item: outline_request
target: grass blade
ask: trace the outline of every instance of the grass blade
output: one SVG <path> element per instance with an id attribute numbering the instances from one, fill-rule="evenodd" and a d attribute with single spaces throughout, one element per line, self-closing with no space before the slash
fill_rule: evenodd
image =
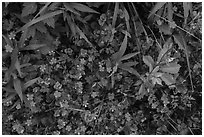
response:
<path id="1" fill-rule="evenodd" d="M 131 58 L 140 53 L 141 52 L 134 52 L 136 53 L 132 53 L 122 56 L 124 57 L 121 57 L 120 61 L 127 60 Z"/>
<path id="2" fill-rule="evenodd" d="M 22 91 L 21 82 L 17 77 L 16 79 L 14 79 L 13 83 L 14 81 L 14 88 L 16 92 L 20 98 L 23 103 L 23 95 Z"/>
<path id="3" fill-rule="evenodd" d="M 115 26 L 118 14 L 119 8 L 119 4 L 120 3 L 116 2 L 114 12 L 112 24 L 112 28 L 115 28 Z"/>
<path id="4" fill-rule="evenodd" d="M 85 5 L 78 3 L 71 3 L 71 7 L 72 7 L 78 10 L 79 11 L 84 12 L 95 13 L 99 14 L 100 13 L 96 11 Z"/>
<path id="5" fill-rule="evenodd" d="M 166 4 L 166 2 L 157 2 L 156 4 L 150 13 L 148 17 L 149 18 L 154 14 Z"/>

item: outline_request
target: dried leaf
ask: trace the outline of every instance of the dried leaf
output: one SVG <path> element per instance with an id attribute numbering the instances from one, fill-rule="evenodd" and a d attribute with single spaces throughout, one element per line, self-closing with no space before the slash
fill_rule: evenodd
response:
<path id="1" fill-rule="evenodd" d="M 23 103 L 23 95 L 22 91 L 21 82 L 17 77 L 16 79 L 14 79 L 13 83 L 14 81 L 13 85 L 14 83 L 14 88 L 16 92 L 20 98 Z"/>
<path id="2" fill-rule="evenodd" d="M 148 17 L 148 18 L 152 16 L 154 14 L 166 4 L 166 2 L 157 2 L 156 4 L 151 11 Z"/>
<path id="3" fill-rule="evenodd" d="M 169 63 L 169 64 L 162 66 L 160 66 L 160 69 L 161 71 L 173 74 L 179 73 L 178 72 L 181 66 L 179 64 L 175 63 Z"/>

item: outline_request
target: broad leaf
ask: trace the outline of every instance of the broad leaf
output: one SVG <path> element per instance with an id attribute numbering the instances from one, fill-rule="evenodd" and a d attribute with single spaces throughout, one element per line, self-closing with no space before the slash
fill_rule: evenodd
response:
<path id="1" fill-rule="evenodd" d="M 20 79 L 16 78 L 17 79 L 14 79 L 13 83 L 14 81 L 13 85 L 14 83 L 14 88 L 16 92 L 20 98 L 23 103 L 23 95 L 22 90 L 21 83 Z"/>
<path id="2" fill-rule="evenodd" d="M 173 76 L 169 74 L 165 73 L 161 76 L 161 78 L 166 84 L 166 85 L 170 86 L 169 85 L 175 84 L 176 81 L 175 80 Z"/>
<path id="3" fill-rule="evenodd" d="M 71 7 L 72 7 L 78 10 L 79 11 L 84 12 L 95 13 L 99 14 L 100 13 L 92 9 L 85 5 L 78 3 L 70 3 Z"/>
<path id="4" fill-rule="evenodd" d="M 162 66 L 160 66 L 160 69 L 161 71 L 173 74 L 179 73 L 178 72 L 181 66 L 179 64 L 175 63 L 169 63 L 169 64 Z"/>
<path id="5" fill-rule="evenodd" d="M 165 5 L 166 2 L 157 2 L 153 9 L 151 11 L 148 17 L 148 18 L 154 14 Z"/>
<path id="6" fill-rule="evenodd" d="M 115 62 L 119 62 L 119 61 L 122 57 L 126 50 L 127 46 L 127 34 L 129 33 L 126 32 L 124 39 L 119 50 L 119 51 L 112 55 L 112 60 Z"/>
<path id="7" fill-rule="evenodd" d="M 154 61 L 151 56 L 143 56 L 143 60 L 146 65 L 149 66 L 149 72 L 151 72 L 153 68 L 154 64 Z"/>
<path id="8" fill-rule="evenodd" d="M 141 52 L 134 52 L 136 53 L 132 53 L 122 56 L 124 57 L 121 57 L 120 61 L 127 60 L 131 58 L 140 53 Z"/>

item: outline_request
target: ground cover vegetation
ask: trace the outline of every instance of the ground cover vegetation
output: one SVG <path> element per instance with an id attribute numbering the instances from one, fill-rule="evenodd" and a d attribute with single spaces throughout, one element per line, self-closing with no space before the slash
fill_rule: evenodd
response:
<path id="1" fill-rule="evenodd" d="M 36 2 L 3 2 L 2 7 L 2 130 L 3 134 L 12 135 L 16 134 L 29 135 L 114 135 L 127 135 L 131 134 L 140 135 L 197 135 L 202 134 L 202 26 L 202 3 L 181 2 L 177 3 L 173 2 L 113 3 L 100 3 Z"/>

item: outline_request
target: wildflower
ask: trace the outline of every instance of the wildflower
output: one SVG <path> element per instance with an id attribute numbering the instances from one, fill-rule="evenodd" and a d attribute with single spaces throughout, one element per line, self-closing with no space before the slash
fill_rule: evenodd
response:
<path id="1" fill-rule="evenodd" d="M 12 114 L 8 116 L 8 120 L 11 121 L 9 120 L 13 120 L 13 115 Z"/>
<path id="2" fill-rule="evenodd" d="M 49 51 L 49 53 L 48 53 L 50 56 L 54 56 L 55 52 L 53 51 Z"/>
<path id="3" fill-rule="evenodd" d="M 92 92 L 91 96 L 94 98 L 97 96 L 98 96 L 98 92 Z"/>
<path id="4" fill-rule="evenodd" d="M 36 103 L 33 101 L 31 101 L 30 104 L 32 107 L 35 107 Z"/>
<path id="5" fill-rule="evenodd" d="M 10 40 L 15 39 L 16 34 L 13 32 L 11 32 L 8 36 Z"/>
<path id="6" fill-rule="evenodd" d="M 131 120 L 131 115 L 128 113 L 126 113 L 125 116 L 126 120 L 129 121 Z"/>
<path id="7" fill-rule="evenodd" d="M 41 72 L 45 72 L 46 68 L 46 65 L 40 65 L 40 70 Z"/>
<path id="8" fill-rule="evenodd" d="M 77 65 L 77 70 L 82 71 L 84 70 L 84 66 L 80 64 L 81 65 Z"/>
<path id="9" fill-rule="evenodd" d="M 54 45 L 58 47 L 61 43 L 59 40 L 59 38 L 56 38 L 54 42 L 53 43 Z"/>
<path id="10" fill-rule="evenodd" d="M 57 81 L 54 86 L 54 87 L 56 90 L 60 90 L 62 88 L 62 84 L 61 84 Z"/>
<path id="11" fill-rule="evenodd" d="M 10 52 L 10 54 L 13 50 L 13 49 L 8 43 L 6 46 L 5 44 L 6 52 Z"/>
<path id="12" fill-rule="evenodd" d="M 81 83 L 80 81 L 76 83 L 75 86 L 75 90 L 76 88 L 78 92 L 81 93 L 82 93 L 83 87 L 82 81 Z"/>
<path id="13" fill-rule="evenodd" d="M 60 103 L 60 107 L 65 108 L 69 108 L 69 105 L 67 100 L 64 100 L 59 102 Z"/>
<path id="14" fill-rule="evenodd" d="M 57 60 L 54 58 L 52 58 L 50 62 L 51 66 L 52 65 L 57 63 Z"/>
<path id="15" fill-rule="evenodd" d="M 83 66 L 86 62 L 86 61 L 83 57 L 80 61 L 80 62 Z"/>
<path id="16" fill-rule="evenodd" d="M 106 21 L 107 18 L 105 14 L 101 14 L 100 19 L 98 21 L 99 25 L 102 26 L 103 26 Z"/>
<path id="17" fill-rule="evenodd" d="M 61 119 L 58 119 L 58 125 L 57 125 L 59 129 L 62 129 L 66 124 L 66 122 Z"/>
<path id="18" fill-rule="evenodd" d="M 24 131 L 25 130 L 23 126 L 22 126 L 18 123 L 16 123 L 12 126 L 13 130 L 14 130 L 18 132 L 18 134 L 22 134 Z"/>
<path id="19" fill-rule="evenodd" d="M 5 102 L 4 105 L 5 106 L 10 106 L 12 103 L 11 99 L 10 101 Z"/>
<path id="20" fill-rule="evenodd" d="M 20 103 L 19 105 L 18 103 L 16 106 L 16 109 L 20 109 L 21 107 Z"/>
<path id="21" fill-rule="evenodd" d="M 73 54 L 73 50 L 70 48 L 66 48 L 68 49 L 64 49 L 64 52 L 69 55 L 71 56 Z"/>
<path id="22" fill-rule="evenodd" d="M 63 115 L 61 116 L 66 116 L 68 113 L 68 111 L 63 109 L 61 114 Z"/>
<path id="23" fill-rule="evenodd" d="M 106 69 L 109 74 L 112 70 L 112 68 L 111 67 L 107 67 Z"/>
<path id="24" fill-rule="evenodd" d="M 60 110 L 56 110 L 54 114 L 54 117 L 59 117 L 60 115 L 61 110 L 60 112 Z"/>
<path id="25" fill-rule="evenodd" d="M 54 94 L 55 98 L 57 98 L 61 97 L 61 92 L 57 91 L 56 90 Z"/>
<path id="26" fill-rule="evenodd" d="M 93 56 L 89 56 L 88 61 L 91 62 L 96 58 Z"/>
<path id="27" fill-rule="evenodd" d="M 66 128 L 67 131 L 71 131 L 72 127 L 69 125 L 67 125 Z"/>
<path id="28" fill-rule="evenodd" d="M 83 49 L 81 49 L 80 53 L 82 57 L 85 57 L 87 54 L 87 50 Z"/>
<path id="29" fill-rule="evenodd" d="M 32 120 L 27 120 L 25 124 L 28 126 L 32 125 Z"/>
<path id="30" fill-rule="evenodd" d="M 32 94 L 27 94 L 27 99 L 29 100 L 33 100 L 34 95 Z"/>
<path id="31" fill-rule="evenodd" d="M 175 26 L 177 26 L 175 22 L 174 21 L 169 23 L 171 29 L 172 27 L 173 29 L 177 27 Z"/>

